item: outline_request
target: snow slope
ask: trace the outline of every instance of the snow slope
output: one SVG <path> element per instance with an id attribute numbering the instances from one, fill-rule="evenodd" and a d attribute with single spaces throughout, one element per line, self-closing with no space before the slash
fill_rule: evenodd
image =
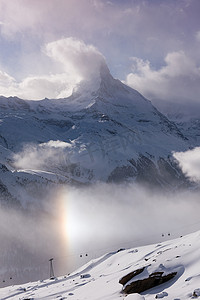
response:
<path id="1" fill-rule="evenodd" d="M 18 286 L 9 286 L 0 290 L 0 300 L 10 299 L 14 300 L 23 299 L 49 299 L 100 300 L 104 299 L 109 300 L 125 299 L 130 300 L 149 300 L 157 298 L 163 298 L 171 300 L 179 299 L 183 300 L 196 298 L 200 297 L 200 231 L 174 240 L 167 241 L 158 244 L 125 250 L 121 249 L 117 252 L 109 253 L 97 259 L 91 261 L 75 272 L 65 276 L 53 279 L 48 279 L 32 283 L 33 282 Z M 133 278 L 136 281 L 150 275 L 154 272 L 161 271 L 165 273 L 173 272 L 177 272 L 176 277 L 165 283 L 144 292 L 140 295 L 136 293 L 127 295 L 122 292 L 122 285 L 118 283 L 121 278 L 131 272 L 144 267 L 145 271 Z"/>
<path id="2" fill-rule="evenodd" d="M 198 102 L 194 103 L 183 103 L 181 102 L 177 103 L 173 103 L 165 101 L 153 100 L 154 105 L 164 114 L 166 115 L 168 119 L 174 122 L 177 126 L 184 134 L 188 139 L 192 147 L 194 147 L 199 146 L 200 142 L 200 106 Z"/>

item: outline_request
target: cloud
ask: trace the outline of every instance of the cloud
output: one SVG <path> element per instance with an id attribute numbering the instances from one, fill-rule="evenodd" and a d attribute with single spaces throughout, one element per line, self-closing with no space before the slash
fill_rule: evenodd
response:
<path id="1" fill-rule="evenodd" d="M 33 76 L 25 78 L 23 81 L 18 84 L 18 90 L 14 92 L 17 93 L 17 96 L 24 99 L 39 100 L 45 98 L 58 98 L 67 97 L 71 95 L 72 91 L 75 86 L 76 85 L 74 80 L 65 73 L 60 74 L 40 76 Z"/>
<path id="2" fill-rule="evenodd" d="M 105 60 L 102 54 L 92 45 L 87 45 L 82 41 L 71 37 L 52 42 L 47 44 L 46 48 L 46 52 L 48 56 L 63 64 L 65 71 L 75 78 L 78 78 L 78 81 L 85 79 L 87 80 L 98 74 L 100 67 Z"/>
<path id="3" fill-rule="evenodd" d="M 15 79 L 7 74 L 6 72 L 0 71 L 0 86 L 7 87 L 11 86 L 9 85 L 14 85 L 15 83 Z"/>
<path id="4" fill-rule="evenodd" d="M 68 150 L 73 146 L 70 144 L 59 140 L 55 141 L 51 140 L 51 141 L 37 145 L 33 144 L 27 144 L 23 149 L 21 152 L 14 154 L 13 158 L 14 160 L 14 165 L 16 169 L 49 170 L 50 170 L 56 166 L 60 167 L 60 166 L 64 165 L 67 161 L 67 156 Z"/>
<path id="5" fill-rule="evenodd" d="M 199 43 L 200 41 L 200 31 L 197 31 L 195 35 L 196 37 L 196 39 Z"/>
<path id="6" fill-rule="evenodd" d="M 14 95 L 16 93 L 17 89 L 17 81 L 16 83 L 15 79 L 5 72 L 0 70 L 0 94 L 3 95 L 10 96 L 10 93 Z M 7 95 L 8 90 L 9 92 Z"/>
<path id="7" fill-rule="evenodd" d="M 65 186 L 55 192 L 49 189 L 48 197 L 30 205 L 26 205 L 27 209 L 14 209 L 10 207 L 0 207 L 0 235 L 1 239 L 0 256 L 4 258 L 2 261 L 0 279 L 8 279 L 12 274 L 13 282 L 20 284 L 22 280 L 35 280 L 46 278 L 49 273 L 49 258 L 54 256 L 54 270 L 56 276 L 70 272 L 89 260 L 112 251 L 116 251 L 121 248 L 137 247 L 151 243 L 160 243 L 166 239 L 178 237 L 199 229 L 199 194 L 191 191 L 176 192 L 165 194 L 149 190 L 139 185 L 134 184 L 118 185 L 102 183 L 83 187 Z M 57 148 L 65 148 L 65 143 L 51 140 L 48 144 Z M 87 252 L 87 257 L 80 258 L 80 253 L 84 256 Z M 7 284 L 11 280 L 6 280 Z"/>
<path id="8" fill-rule="evenodd" d="M 25 78 L 20 82 L 19 82 L 8 74 L 0 70 L 0 94 L 6 97 L 13 96 L 18 96 L 19 98 L 31 100 L 40 100 L 46 98 L 58 98 L 67 97 L 71 95 L 73 89 L 76 85 L 74 79 L 65 73 L 45 75 L 43 76 L 29 76 Z"/>
<path id="9" fill-rule="evenodd" d="M 10 1 L 0 0 L 0 23 L 1 43 L 0 68 L 17 79 L 17 85 L 23 82 L 19 97 L 40 99 L 45 97 L 56 98 L 69 95 L 72 77 L 76 75 L 76 81 L 80 77 L 85 76 L 88 71 L 92 75 L 92 63 L 87 56 L 87 52 L 81 44 L 81 40 L 85 41 L 94 64 L 100 59 L 99 52 L 88 45 L 93 43 L 105 56 L 114 76 L 123 80 L 130 69 L 129 57 L 136 57 L 146 64 L 147 60 L 156 66 L 159 78 L 163 57 L 167 54 L 177 53 L 182 49 L 190 60 L 199 61 L 198 37 L 199 27 L 199 0 L 188 1 L 184 0 L 176 1 L 138 1 L 118 1 L 112 0 L 108 1 L 96 0 L 60 0 L 56 1 L 52 0 L 14 0 Z M 164 80 L 165 75 L 161 73 L 161 87 L 156 95 L 155 90 L 155 82 L 149 74 L 150 78 L 142 77 L 135 71 L 128 75 L 130 84 L 144 92 L 148 97 L 155 96 L 164 97 L 168 88 L 170 91 L 169 96 L 174 96 L 171 89 L 172 81 Z M 186 98 L 192 98 L 195 94 L 192 89 L 199 91 L 196 83 L 196 79 L 188 81 L 180 77 L 180 83 L 177 78 L 172 88 L 181 86 L 181 82 L 188 85 L 188 89 L 177 89 L 177 95 L 180 91 L 180 98 L 186 94 Z M 50 57 L 44 57 L 39 53 L 40 45 L 49 44 L 45 51 Z M 64 76 L 60 84 L 58 76 L 65 73 L 66 83 L 65 90 L 62 84 Z M 78 52 L 80 58 L 84 58 L 87 63 L 83 64 L 82 59 L 78 73 L 75 66 L 78 66 Z M 77 62 L 73 66 L 66 62 L 67 55 Z M 1 90 L 4 95 L 14 94 L 15 90 Z M 66 40 L 62 37 L 70 37 L 75 36 L 79 44 L 74 39 Z M 74 46 L 75 53 L 70 52 L 70 44 Z M 145 82 L 150 82 L 151 87 L 145 88 Z M 149 64 L 150 71 L 155 71 Z M 18 86 L 15 94 L 19 95 Z M 45 84 L 48 88 L 49 92 L 45 90 Z M 55 83 L 59 88 L 54 89 Z M 81 54 L 77 48 L 81 47 Z M 189 83 L 193 84 L 189 90 Z M 66 45 L 67 50 L 63 50 Z"/>
<path id="10" fill-rule="evenodd" d="M 109 251 L 118 249 L 122 247 L 132 247 L 160 241 L 162 232 L 167 236 L 168 231 L 174 237 L 191 231 L 192 224 L 199 222 L 197 209 L 199 209 L 198 193 L 194 193 L 187 191 L 163 194 L 158 191 L 151 191 L 139 185 L 134 184 L 118 185 L 101 183 L 80 189 L 74 188 L 67 188 L 62 191 L 62 199 L 68 203 L 68 216 L 70 240 L 74 247 L 88 251 L 88 244 L 91 252 L 98 251 L 102 254 Z M 187 201 L 189 197 L 191 202 Z"/>
<path id="11" fill-rule="evenodd" d="M 133 65 L 133 71 L 127 76 L 126 81 L 127 84 L 136 89 L 148 98 L 151 99 L 169 100 L 172 101 L 176 100 L 184 102 L 188 101 L 191 102 L 195 102 L 199 101 L 200 97 L 200 88 L 199 84 L 200 78 L 200 69 L 193 59 L 191 58 L 182 51 L 168 53 L 165 59 L 165 66 L 164 66 L 157 70 L 152 69 L 149 61 L 145 61 L 136 57 L 132 57 Z"/>
<path id="12" fill-rule="evenodd" d="M 200 182 L 200 147 L 196 147 L 195 149 L 189 150 L 185 152 L 177 152 L 173 153 L 174 158 L 178 161 L 179 165 L 181 168 L 184 174 L 190 178 L 191 180 L 196 182 Z"/>
<path id="13" fill-rule="evenodd" d="M 49 58 L 51 63 L 55 63 L 57 73 L 53 74 L 48 74 L 41 76 L 29 76 L 25 78 L 20 82 L 19 82 L 8 74 L 0 70 L 0 94 L 7 96 L 17 96 L 24 99 L 39 100 L 45 98 L 61 98 L 70 96 L 75 86 L 83 80 L 91 80 L 97 81 L 99 77 L 100 68 L 102 64 L 105 64 L 105 60 L 102 54 L 92 45 L 87 45 L 82 41 L 71 37 L 47 43 L 44 48 L 44 52 Z"/>
<path id="14" fill-rule="evenodd" d="M 1 280 L 0 286 L 14 284 L 19 284 L 23 282 L 32 281 L 49 277 L 49 263 L 48 261 L 50 257 L 64 257 L 68 254 L 67 243 L 67 235 L 64 231 L 64 227 L 62 217 L 62 208 L 55 197 L 54 199 L 48 190 L 48 203 L 46 203 L 47 211 L 44 207 L 45 205 L 42 199 L 31 208 L 30 202 L 26 209 L 21 208 L 15 209 L 10 206 L 4 207 L 0 206 L 0 232 L 1 244 L 0 255 L 2 259 L 0 278 Z M 64 274 L 69 267 L 70 262 L 63 259 L 61 263 L 57 258 L 54 266 L 56 274 Z M 57 205 L 55 210 L 55 201 Z"/>
<path id="15" fill-rule="evenodd" d="M 107 18 L 104 15 L 109 5 L 105 4 L 100 0 L 91 1 L 89 0 L 82 0 L 81 2 L 78 0 L 58 0 L 55 4 L 55 0 L 44 0 L 40 1 L 36 0 L 29 0 L 28 2 L 25 0 L 13 0 L 12 4 L 5 0 L 0 0 L 0 9 L 1 31 L 4 37 L 10 39 L 14 39 L 21 34 L 23 35 L 28 33 L 36 37 L 57 38 L 66 35 L 71 35 L 78 31 L 81 32 L 91 32 L 97 27 L 105 27 L 105 23 Z M 93 24 L 94 28 L 91 28 Z"/>
<path id="16" fill-rule="evenodd" d="M 109 1 L 95 0 L 57 0 L 56 2 L 53 0 L 14 0 L 10 1 L 4 0 L 0 0 L 0 10 L 1 32 L 4 37 L 20 41 L 25 47 L 29 41 L 33 47 L 39 42 L 47 42 L 60 39 L 64 36 L 74 36 L 78 38 L 94 44 L 112 60 L 114 60 L 117 65 L 125 53 L 127 58 L 131 55 L 145 57 L 158 57 L 158 55 L 174 50 L 180 49 L 180 45 L 189 49 L 193 47 L 191 39 L 193 38 L 191 32 L 198 31 L 199 29 L 198 17 L 199 1 L 195 0 L 188 2 L 184 0 L 176 1 L 138 1 L 117 1 L 113 0 Z M 27 50 L 31 51 L 30 44 Z M 188 39 L 190 40 L 189 46 Z"/>

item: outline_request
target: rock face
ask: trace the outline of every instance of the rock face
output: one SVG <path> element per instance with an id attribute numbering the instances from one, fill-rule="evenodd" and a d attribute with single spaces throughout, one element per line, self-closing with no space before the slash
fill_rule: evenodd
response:
<path id="1" fill-rule="evenodd" d="M 196 289 L 195 289 L 193 293 L 193 297 L 196 298 L 198 298 L 200 295 L 200 288 Z"/>
<path id="2" fill-rule="evenodd" d="M 138 269 L 128 274 L 120 279 L 119 282 L 120 284 L 124 285 L 134 277 L 138 275 L 144 271 L 144 268 L 140 268 L 142 269 Z"/>
<path id="3" fill-rule="evenodd" d="M 119 283 L 123 285 L 123 293 L 128 294 L 136 293 L 140 293 L 164 283 L 172 279 L 176 276 L 177 272 L 174 272 L 166 274 L 163 272 L 154 272 L 149 275 L 149 276 L 142 279 L 137 280 L 137 277 L 133 282 L 133 278 L 142 273 L 145 269 L 145 267 L 140 269 L 139 269 L 132 272 L 123 277 L 119 280 Z"/>

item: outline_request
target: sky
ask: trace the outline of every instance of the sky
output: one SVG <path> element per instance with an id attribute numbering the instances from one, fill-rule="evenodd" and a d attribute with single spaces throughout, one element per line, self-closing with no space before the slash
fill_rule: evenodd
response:
<path id="1" fill-rule="evenodd" d="M 94 74 L 101 61 L 105 60 L 113 76 L 136 89 L 149 99 L 157 99 L 161 101 L 196 103 L 200 102 L 200 22 L 199 18 L 200 0 L 66 0 L 0 0 L 0 94 L 5 96 L 16 95 L 22 98 L 38 100 L 46 97 L 51 98 L 68 97 L 79 80 L 91 78 Z"/>

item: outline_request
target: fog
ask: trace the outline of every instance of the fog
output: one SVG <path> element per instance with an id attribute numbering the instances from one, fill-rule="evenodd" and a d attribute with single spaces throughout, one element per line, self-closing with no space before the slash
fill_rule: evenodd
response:
<path id="1" fill-rule="evenodd" d="M 49 274 L 49 259 L 54 258 L 53 263 L 55 276 L 63 275 L 68 273 L 90 260 L 111 251 L 116 251 L 121 248 L 138 247 L 145 244 L 162 242 L 167 239 L 176 238 L 199 229 L 199 213 L 200 205 L 198 192 L 193 191 L 171 192 L 166 194 L 162 192 L 150 190 L 138 185 L 128 184 L 120 185 L 99 183 L 94 185 L 80 188 L 65 186 L 47 200 L 43 200 L 39 206 L 27 209 L 0 208 L 0 260 L 1 264 L 0 281 L 1 286 L 48 278 Z"/>
<path id="2" fill-rule="evenodd" d="M 179 165 L 183 172 L 191 181 L 198 182 L 200 181 L 200 147 L 197 147 L 190 150 L 183 152 L 177 152 L 173 153 L 174 158 L 176 159 Z"/>

